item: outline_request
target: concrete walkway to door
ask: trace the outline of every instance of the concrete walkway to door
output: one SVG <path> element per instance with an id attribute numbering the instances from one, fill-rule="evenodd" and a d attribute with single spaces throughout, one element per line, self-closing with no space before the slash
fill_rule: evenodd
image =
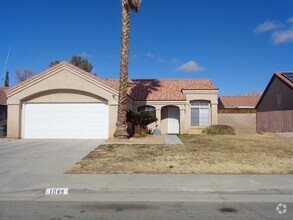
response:
<path id="1" fill-rule="evenodd" d="M 183 145 L 183 143 L 179 138 L 177 135 L 165 135 L 165 144 L 176 145 Z"/>
<path id="2" fill-rule="evenodd" d="M 77 162 L 79 161 L 90 152 L 99 146 L 105 140 L 40 140 L 20 139 L 22 140 L 6 141 L 0 142 L 0 192 L 19 191 L 23 191 L 34 188 L 34 189 L 38 188 L 49 187 L 54 182 L 63 176 L 63 173 Z"/>

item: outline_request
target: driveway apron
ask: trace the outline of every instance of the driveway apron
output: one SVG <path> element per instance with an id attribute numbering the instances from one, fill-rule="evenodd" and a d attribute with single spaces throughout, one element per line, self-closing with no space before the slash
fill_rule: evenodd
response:
<path id="1" fill-rule="evenodd" d="M 9 192 L 22 191 L 39 188 L 48 187 L 63 176 L 64 172 L 85 156 L 91 151 L 98 147 L 105 140 L 37 140 L 21 139 L 23 140 L 7 141 L 0 142 L 0 192 Z"/>

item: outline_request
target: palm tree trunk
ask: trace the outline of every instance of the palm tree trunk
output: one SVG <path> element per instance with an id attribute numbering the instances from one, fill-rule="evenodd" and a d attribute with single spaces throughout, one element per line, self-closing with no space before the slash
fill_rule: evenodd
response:
<path id="1" fill-rule="evenodd" d="M 127 97 L 128 75 L 128 66 L 129 46 L 130 24 L 130 15 L 129 6 L 127 0 L 122 0 L 122 24 L 121 43 L 121 47 L 120 70 L 120 75 L 119 96 L 118 103 L 117 122 L 117 126 L 116 130 L 114 134 L 114 137 L 121 138 L 126 138 L 128 137 L 127 128 L 126 116 L 127 102 Z"/>

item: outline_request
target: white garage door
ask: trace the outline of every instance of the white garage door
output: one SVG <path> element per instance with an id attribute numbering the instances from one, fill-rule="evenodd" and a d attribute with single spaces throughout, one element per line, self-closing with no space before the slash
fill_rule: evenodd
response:
<path id="1" fill-rule="evenodd" d="M 40 104 L 26 103 L 23 107 L 23 130 L 22 137 L 26 138 L 71 139 L 91 139 L 108 138 L 108 106 L 103 103 L 56 103 Z"/>

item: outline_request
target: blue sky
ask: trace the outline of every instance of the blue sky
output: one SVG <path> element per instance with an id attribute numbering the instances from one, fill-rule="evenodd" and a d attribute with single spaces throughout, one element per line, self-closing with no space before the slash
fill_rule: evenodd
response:
<path id="1" fill-rule="evenodd" d="M 131 26 L 129 78 L 210 78 L 220 90 L 220 95 L 237 95 L 259 89 L 263 91 L 273 73 L 277 71 L 293 70 L 293 0 L 188 0 L 182 1 L 168 0 L 143 0 L 139 14 L 131 14 Z M 46 69 L 51 61 L 58 60 L 69 60 L 74 55 L 82 55 L 92 63 L 94 67 L 92 72 L 103 78 L 119 78 L 119 70 L 121 19 L 121 7 L 120 0 L 25 0 L 0 0 L 0 63 L 1 85 L 3 85 L 5 69 L 10 72 L 10 84 L 14 85 L 14 73 L 16 69 L 30 68 L 36 73 Z M 10 46 L 11 48 L 7 62 L 7 57 Z"/>

